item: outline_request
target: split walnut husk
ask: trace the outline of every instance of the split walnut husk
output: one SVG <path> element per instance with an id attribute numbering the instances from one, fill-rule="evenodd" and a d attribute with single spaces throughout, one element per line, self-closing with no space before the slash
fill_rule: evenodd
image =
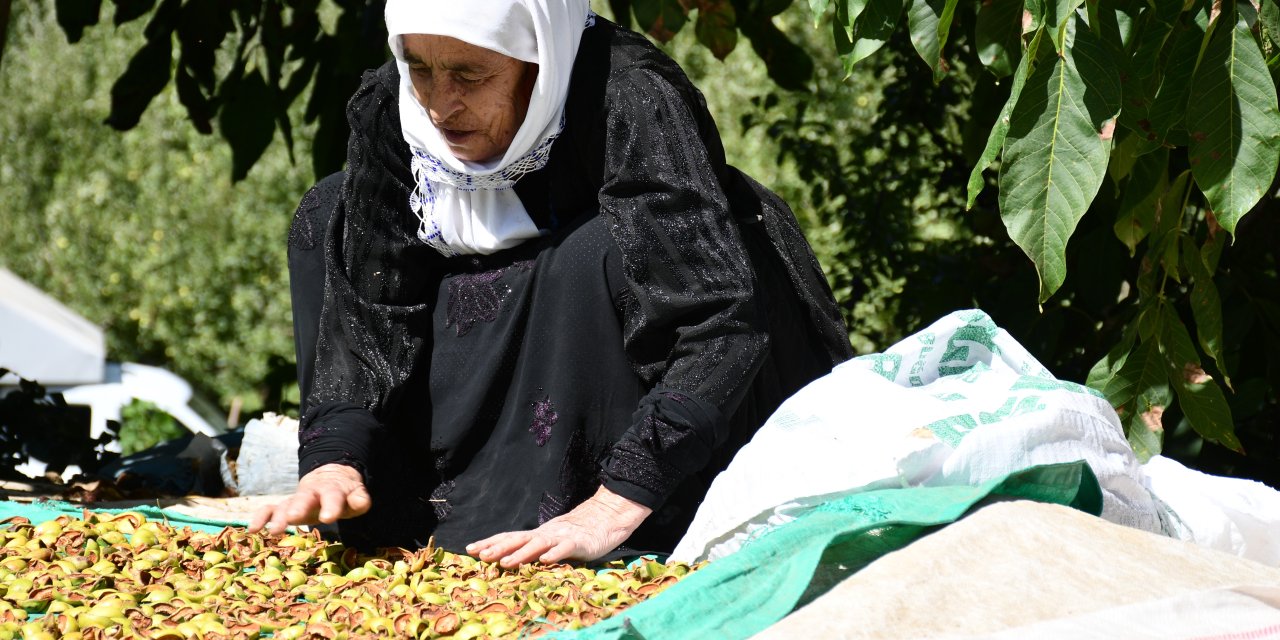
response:
<path id="1" fill-rule="evenodd" d="M 36 525 L 21 517 L 0 521 L 0 640 L 145 638 L 278 638 L 455 638 L 460 640 L 532 637 L 554 630 L 586 627 L 656 594 L 697 568 L 645 560 L 629 568 L 617 563 L 599 571 L 565 564 L 525 566 L 512 570 L 433 547 L 416 551 L 392 548 L 372 557 L 321 539 L 316 532 L 277 536 L 250 533 L 230 526 L 215 534 L 178 529 L 136 513 L 100 514 L 86 512 L 82 518 L 64 516 Z"/>

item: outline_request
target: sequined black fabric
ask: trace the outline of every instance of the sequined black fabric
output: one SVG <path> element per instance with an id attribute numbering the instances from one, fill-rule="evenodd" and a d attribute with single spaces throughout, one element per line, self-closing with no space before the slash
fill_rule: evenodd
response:
<path id="1" fill-rule="evenodd" d="M 710 481 L 784 398 L 852 353 L 822 274 L 784 202 L 728 165 L 703 99 L 674 63 L 641 37 L 602 20 L 585 31 L 566 108 L 566 125 L 545 168 L 522 179 L 515 190 L 546 236 L 492 256 L 443 258 L 415 238 L 417 220 L 406 207 L 412 183 L 398 122 L 394 65 L 369 73 L 347 109 L 352 129 L 346 174 L 334 204 L 317 208 L 331 215 L 324 246 L 323 306 L 317 317 L 314 382 L 306 399 L 299 453 L 301 474 L 329 462 L 363 460 L 375 507 L 367 517 L 342 523 L 344 539 L 409 545 L 432 534 L 450 549 L 498 531 L 532 527 L 575 506 L 599 486 L 657 509 L 628 543 L 635 547 L 668 550 L 684 531 Z M 447 513 L 437 513 L 426 498 L 448 483 Z M 541 414 L 545 430 L 531 401 L 552 399 Z M 309 345 L 299 345 L 300 362 L 308 359 Z"/>
<path id="2" fill-rule="evenodd" d="M 508 287 L 498 282 L 504 272 L 497 270 L 475 274 L 469 274 L 453 279 L 449 284 L 449 294 L 447 312 L 447 324 L 456 328 L 458 336 L 466 335 L 477 322 L 491 322 L 495 320 L 502 302 L 511 291 Z"/>

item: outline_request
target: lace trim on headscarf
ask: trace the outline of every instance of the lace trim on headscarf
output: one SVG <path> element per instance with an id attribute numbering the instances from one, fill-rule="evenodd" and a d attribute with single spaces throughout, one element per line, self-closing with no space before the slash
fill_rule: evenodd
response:
<path id="1" fill-rule="evenodd" d="M 412 148 L 411 168 L 417 185 L 410 197 L 410 208 L 419 220 L 418 238 L 449 258 L 457 253 L 444 241 L 440 227 L 435 217 L 435 190 L 432 183 L 446 184 L 462 191 L 503 190 L 512 188 L 520 178 L 529 173 L 542 169 L 549 160 L 551 147 L 561 133 L 557 132 L 549 136 L 533 150 L 501 170 L 487 175 L 473 175 L 451 169 L 436 157 L 423 149 Z M 564 118 L 562 114 L 559 130 L 563 132 Z"/>
<path id="2" fill-rule="evenodd" d="M 420 222 L 417 234 L 418 238 L 446 257 L 456 256 L 457 252 L 446 243 L 436 215 L 436 193 L 433 183 L 448 185 L 463 191 L 496 190 L 511 189 L 523 175 L 542 169 L 549 159 L 551 146 L 563 130 L 565 122 L 563 112 L 556 133 L 550 135 L 530 152 L 499 171 L 486 175 L 472 175 L 449 168 L 437 157 L 424 149 L 412 146 L 411 168 L 416 184 L 409 201 L 411 210 Z M 595 27 L 597 15 L 592 11 L 588 11 L 583 28 Z"/>

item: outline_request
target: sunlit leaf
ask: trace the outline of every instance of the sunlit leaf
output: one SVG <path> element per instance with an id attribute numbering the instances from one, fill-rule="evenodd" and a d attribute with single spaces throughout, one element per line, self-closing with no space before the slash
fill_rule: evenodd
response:
<path id="1" fill-rule="evenodd" d="M 1039 30 L 1043 27 L 1047 10 L 1046 3 L 1049 0 L 1025 0 L 1024 5 L 1023 34 L 1031 33 Z"/>
<path id="2" fill-rule="evenodd" d="M 1187 110 L 1187 126 L 1190 137 L 1189 158 L 1196 183 L 1204 193 L 1221 226 L 1229 232 L 1234 232 L 1237 221 L 1262 198 L 1275 178 L 1280 161 L 1280 117 L 1275 86 L 1253 35 L 1241 19 L 1235 24 L 1220 22 L 1215 25 L 1194 77 Z"/>
<path id="3" fill-rule="evenodd" d="M 1277 51 L 1280 47 L 1280 3 L 1275 0 L 1261 0 L 1258 15 L 1258 24 L 1259 34 L 1263 42 L 1263 52 L 1268 58 L 1277 55 Z"/>
<path id="4" fill-rule="evenodd" d="M 814 27 L 816 28 L 821 25 L 821 20 L 825 14 L 832 0 L 809 0 L 809 4 L 811 12 L 814 18 Z"/>
<path id="5" fill-rule="evenodd" d="M 907 10 L 909 32 L 911 41 L 916 51 L 932 70 L 935 82 L 940 81 L 950 68 L 943 55 L 958 0 L 910 0 Z"/>
<path id="6" fill-rule="evenodd" d="M 1035 262 L 1040 281 L 1040 301 L 1045 301 L 1060 287 L 1066 276 L 1065 249 L 1074 229 L 1100 187 L 1106 171 L 1121 94 L 1118 71 L 1100 42 L 1078 18 L 1061 57 L 1044 61 L 1028 79 L 1012 115 L 999 178 L 1001 215 L 1013 241 Z"/>
<path id="7" fill-rule="evenodd" d="M 967 199 L 966 208 L 972 208 L 985 183 L 982 174 L 998 157 L 1005 143 L 1013 112 L 1025 86 L 1027 79 L 1033 70 L 1042 45 L 1044 30 L 1036 31 L 1026 52 L 1022 57 L 1013 76 L 1009 97 L 996 120 L 981 156 L 971 172 L 967 187 Z"/>
<path id="8" fill-rule="evenodd" d="M 879 50 L 888 40 L 898 25 L 903 10 L 904 0 L 870 0 L 862 5 L 862 10 L 855 16 L 848 15 L 850 10 L 844 2 L 837 2 L 836 19 L 833 24 L 833 32 L 837 53 L 841 59 L 846 74 L 851 74 L 854 65 Z"/>
<path id="9" fill-rule="evenodd" d="M 1132 350 L 1137 336 L 1137 326 L 1136 321 L 1126 326 L 1119 342 L 1113 346 L 1104 357 L 1091 368 L 1086 381 L 1086 385 L 1104 394 L 1113 405 L 1122 404 L 1124 399 L 1120 397 L 1119 402 L 1112 396 L 1122 395 L 1125 384 L 1117 382 L 1117 377 L 1123 369 Z"/>
<path id="10" fill-rule="evenodd" d="M 1069 40 L 1068 32 L 1071 30 L 1070 23 L 1075 12 L 1084 2 L 1084 0 L 1044 0 L 1046 27 L 1059 51 L 1063 50 Z"/>
<path id="11" fill-rule="evenodd" d="M 1135 455 L 1140 462 L 1145 463 L 1152 457 L 1161 453 L 1164 433 L 1162 418 L 1165 410 L 1172 402 L 1173 395 L 1167 383 L 1162 383 L 1148 388 L 1138 395 L 1133 402 L 1134 411 L 1123 422 L 1128 441 Z"/>
<path id="12" fill-rule="evenodd" d="M 1163 429 L 1160 418 L 1171 400 L 1171 393 L 1167 383 L 1165 362 L 1159 351 L 1157 340 L 1148 340 L 1134 348 L 1139 325 L 1136 320 L 1126 326 L 1120 341 L 1090 371 L 1087 384 L 1102 393 L 1116 410 L 1131 444 L 1142 460 L 1160 452 Z"/>

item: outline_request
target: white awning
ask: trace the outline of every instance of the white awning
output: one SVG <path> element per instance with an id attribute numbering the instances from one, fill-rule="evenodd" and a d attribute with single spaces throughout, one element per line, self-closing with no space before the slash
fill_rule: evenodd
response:
<path id="1" fill-rule="evenodd" d="M 97 383 L 103 381 L 105 353 L 104 331 L 5 269 L 0 268 L 0 368 L 8 369 L 24 378 L 49 386 Z M 0 383 L 13 384 L 18 380 L 11 374 L 0 379 Z"/>

